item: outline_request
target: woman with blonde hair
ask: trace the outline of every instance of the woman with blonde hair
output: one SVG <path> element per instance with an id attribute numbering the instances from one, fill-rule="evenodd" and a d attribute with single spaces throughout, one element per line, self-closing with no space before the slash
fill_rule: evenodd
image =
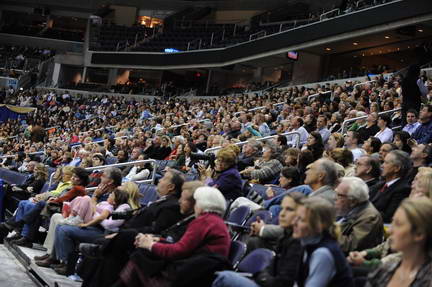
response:
<path id="1" fill-rule="evenodd" d="M 384 263 L 376 270 L 369 274 L 367 287 L 378 286 L 398 287 L 415 286 L 431 286 L 432 282 L 432 276 L 429 274 L 432 269 L 432 223 L 430 219 L 432 218 L 432 201 L 427 198 L 410 198 L 403 201 L 395 213 L 390 231 L 390 244 L 392 249 L 402 254 L 401 256 L 389 262 Z"/>
<path id="2" fill-rule="evenodd" d="M 132 209 L 138 209 L 140 206 L 139 197 L 140 199 L 141 195 L 139 192 L 139 188 L 137 184 L 133 182 L 129 181 L 130 182 L 125 182 L 119 187 L 117 188 L 127 193 L 128 195 L 128 202 L 127 202 Z"/>
<path id="3" fill-rule="evenodd" d="M 411 189 L 410 198 L 414 198 L 421 197 L 425 196 L 431 199 L 432 199 L 432 168 L 428 167 L 420 167 L 417 174 L 414 179 L 411 185 Z"/>
<path id="4" fill-rule="evenodd" d="M 337 286 L 352 287 L 354 284 L 351 270 L 341 249 L 337 240 L 339 235 L 339 231 L 335 222 L 335 210 L 332 204 L 326 200 L 318 197 L 313 197 L 303 200 L 301 205 L 297 209 L 293 227 L 293 238 L 299 239 L 303 248 L 303 253 L 299 268 L 298 276 L 296 280 L 299 287 L 308 286 L 320 287 L 329 286 Z"/>
<path id="5" fill-rule="evenodd" d="M 332 133 L 329 138 L 327 145 L 327 152 L 330 151 L 331 151 L 336 148 L 342 148 L 344 145 L 344 138 L 342 134 L 340 133 Z"/>

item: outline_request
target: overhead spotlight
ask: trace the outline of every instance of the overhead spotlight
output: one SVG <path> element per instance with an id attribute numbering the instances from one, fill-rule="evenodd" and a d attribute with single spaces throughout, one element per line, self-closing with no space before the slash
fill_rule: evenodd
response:
<path id="1" fill-rule="evenodd" d="M 385 36 L 385 39 L 390 39 L 390 36 Z"/>
<path id="2" fill-rule="evenodd" d="M 357 42 L 353 42 L 353 45 L 356 46 L 360 43 Z"/>
<path id="3" fill-rule="evenodd" d="M 425 30 L 422 29 L 418 29 L 417 31 L 421 33 Z"/>
<path id="4" fill-rule="evenodd" d="M 332 49 L 328 47 L 324 49 L 327 51 L 331 51 Z"/>

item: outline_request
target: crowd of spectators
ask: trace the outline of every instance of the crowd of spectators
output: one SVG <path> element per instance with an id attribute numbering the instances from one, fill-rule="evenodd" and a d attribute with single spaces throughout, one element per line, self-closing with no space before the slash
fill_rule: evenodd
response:
<path id="1" fill-rule="evenodd" d="M 432 215 L 432 170 L 432 88 L 420 75 L 419 66 L 412 66 L 406 76 L 377 77 L 374 81 L 358 85 L 349 81 L 344 84 L 318 86 L 314 88 L 294 87 L 275 89 L 259 95 L 238 95 L 189 102 L 180 98 L 153 102 L 106 96 L 91 97 L 73 96 L 67 92 L 57 93 L 52 90 L 30 90 L 9 95 L 6 101 L 18 105 L 25 101 L 38 109 L 25 119 L 3 123 L 0 127 L 0 150 L 3 168 L 29 175 L 23 185 L 6 185 L 5 205 L 9 207 L 12 196 L 20 199 L 13 216 L 0 226 L 0 235 L 12 244 L 30 247 L 39 240 L 37 230 L 50 218 L 48 233 L 43 243 L 48 254 L 35 258 L 37 265 L 53 268 L 57 273 L 67 275 L 75 271 L 77 248 L 85 258 L 78 273 L 84 280 L 83 286 L 165 286 L 171 282 L 188 285 L 210 286 L 316 286 L 430 286 L 432 225 L 428 220 Z M 277 253 L 266 267 L 255 270 L 249 279 L 231 270 L 231 238 L 247 243 L 246 258 L 267 248 Z M 158 200 L 140 208 L 137 181 L 151 178 L 152 171 L 156 173 Z M 87 172 L 85 168 L 112 162 L 124 163 L 145 159 L 158 160 L 156 166 L 140 162 L 131 165 Z M 240 210 L 248 211 L 243 221 L 228 228 L 224 221 Z M 54 174 L 54 184 L 44 189 L 50 169 Z M 85 187 L 95 187 L 94 192 Z"/>
<path id="2" fill-rule="evenodd" d="M 43 61 L 48 59 L 54 56 L 56 52 L 51 49 L 47 48 L 37 48 L 25 46 L 11 45 L 0 45 L 0 64 L 3 68 L 8 69 L 18 69 L 18 70 L 26 68 L 28 70 L 34 68 L 32 65 L 31 60 L 38 60 Z"/>

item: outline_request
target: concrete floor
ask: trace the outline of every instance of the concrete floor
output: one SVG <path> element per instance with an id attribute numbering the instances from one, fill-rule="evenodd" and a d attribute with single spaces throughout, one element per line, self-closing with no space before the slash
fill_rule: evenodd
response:
<path id="1" fill-rule="evenodd" d="M 32 287 L 37 286 L 30 278 L 25 271 L 24 267 L 22 265 L 4 245 L 0 243 L 0 264 L 1 268 L 0 277 L 0 287 Z"/>

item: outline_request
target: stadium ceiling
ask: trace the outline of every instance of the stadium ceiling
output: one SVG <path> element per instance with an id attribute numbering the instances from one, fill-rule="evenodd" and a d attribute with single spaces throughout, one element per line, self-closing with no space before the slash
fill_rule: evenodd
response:
<path id="1" fill-rule="evenodd" d="M 420 46 L 426 42 L 432 41 L 432 21 L 405 27 L 400 29 L 383 32 L 360 37 L 354 37 L 348 40 L 339 41 L 324 45 L 319 45 L 297 51 L 302 58 L 302 52 L 323 56 L 327 56 L 340 55 L 350 57 L 358 57 L 388 54 L 413 49 Z M 283 53 L 243 62 L 241 64 L 252 68 L 265 67 L 273 67 L 282 66 L 293 62 L 287 58 L 287 53 Z"/>
<path id="2" fill-rule="evenodd" d="M 316 46 L 302 50 L 302 51 L 319 55 L 326 55 L 345 54 L 355 56 L 367 56 L 391 53 L 405 50 L 420 46 L 421 44 L 432 40 L 432 21 L 420 23 L 422 24 L 408 26 L 393 30 L 382 32 L 361 37 L 354 37 L 350 39 L 323 45 Z"/>
<path id="3" fill-rule="evenodd" d="M 264 1 L 260 0 L 144 0 L 76 0 L 72 1 L 68 0 L 2 0 L 0 6 L 42 7 L 46 8 L 76 11 L 94 11 L 104 5 L 111 5 L 132 6 L 141 9 L 168 10 L 180 10 L 189 7 L 208 7 L 226 10 L 268 10 L 294 3 L 301 2 L 309 4 L 312 10 L 323 8 L 330 9 L 341 4 L 342 0 L 329 0 L 325 1 L 303 0 L 268 0 Z"/>

